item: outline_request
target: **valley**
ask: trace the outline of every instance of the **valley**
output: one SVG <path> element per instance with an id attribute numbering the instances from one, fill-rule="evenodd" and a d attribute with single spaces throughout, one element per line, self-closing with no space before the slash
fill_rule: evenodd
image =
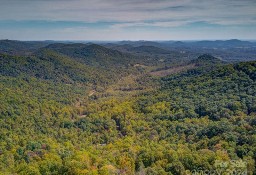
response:
<path id="1" fill-rule="evenodd" d="M 222 167 L 223 173 L 241 170 L 253 175 L 256 171 L 256 57 L 255 42 L 235 40 L 199 41 L 118 41 L 110 43 L 103 42 L 96 43 L 80 42 L 28 41 L 0 40 L 0 175 L 22 174 L 41 175 L 53 174 L 88 175 L 111 175 L 115 174 L 142 175 L 146 174 L 157 175 L 177 175 L 190 174 L 197 169 L 213 171 L 217 169 L 216 162 L 226 162 L 239 161 L 246 162 L 246 167 Z"/>

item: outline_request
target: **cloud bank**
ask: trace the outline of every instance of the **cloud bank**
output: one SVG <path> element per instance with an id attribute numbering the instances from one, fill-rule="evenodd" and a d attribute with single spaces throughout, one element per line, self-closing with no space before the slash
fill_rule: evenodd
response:
<path id="1" fill-rule="evenodd" d="M 1 0 L 0 13 L 0 37 L 19 37 L 16 39 L 25 39 L 25 32 L 31 30 L 34 34 L 27 39 L 41 39 L 40 36 L 46 37 L 46 39 L 94 39 L 98 40 L 105 39 L 109 40 L 114 39 L 177 39 L 180 37 L 185 40 L 184 36 L 189 37 L 186 39 L 195 39 L 214 38 L 219 39 L 224 37 L 231 38 L 236 38 L 255 39 L 256 35 L 256 0 L 92 0 L 11 0 Z M 202 36 L 198 36 L 198 30 L 201 30 Z M 98 33 L 103 33 L 109 37 L 103 36 Z M 189 31 L 192 36 L 187 36 Z M 15 32 L 15 28 L 21 30 Z M 80 32 L 79 36 L 76 32 Z M 41 34 L 45 31 L 44 35 Z"/>

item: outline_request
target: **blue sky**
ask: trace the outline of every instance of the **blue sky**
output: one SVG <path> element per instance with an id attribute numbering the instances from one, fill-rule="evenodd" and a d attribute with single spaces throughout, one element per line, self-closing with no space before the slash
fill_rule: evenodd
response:
<path id="1" fill-rule="evenodd" d="M 251 40 L 256 39 L 256 0 L 1 0 L 0 11 L 0 39 L 35 40 L 175 40 L 230 39 L 234 38 Z"/>

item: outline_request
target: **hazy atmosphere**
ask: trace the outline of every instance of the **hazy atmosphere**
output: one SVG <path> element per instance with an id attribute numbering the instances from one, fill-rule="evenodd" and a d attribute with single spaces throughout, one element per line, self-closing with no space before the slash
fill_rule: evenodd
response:
<path id="1" fill-rule="evenodd" d="M 202 1 L 196 0 L 181 0 L 177 1 L 171 0 L 71 0 L 1 0 L 0 11 L 0 39 L 35 40 L 185 40 L 218 39 L 229 39 L 234 38 L 251 40 L 256 38 L 256 0 L 206 0 Z"/>

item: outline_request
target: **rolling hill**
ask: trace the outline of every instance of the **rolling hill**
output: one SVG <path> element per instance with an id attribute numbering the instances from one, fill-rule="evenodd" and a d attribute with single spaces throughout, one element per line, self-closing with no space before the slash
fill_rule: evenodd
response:
<path id="1" fill-rule="evenodd" d="M 225 62 L 209 54 L 204 54 L 197 57 L 186 58 L 181 57 L 177 65 L 172 62 L 159 62 L 159 58 L 138 57 L 130 53 L 125 53 L 98 45 L 92 44 L 68 43 L 54 43 L 34 50 L 28 55 L 14 55 L 8 52 L 0 55 L 0 134 L 0 174 L 68 174 L 72 175 L 91 174 L 107 175 L 118 174 L 157 174 L 161 175 L 190 173 L 199 168 L 203 170 L 219 171 L 216 162 L 246 162 L 246 166 L 242 169 L 238 167 L 222 167 L 222 172 L 243 170 L 251 174 L 255 173 L 255 154 L 256 142 L 255 138 L 256 122 L 256 61 L 235 63 Z M 144 52 L 163 52 L 161 49 L 145 45 L 131 47 Z M 152 76 L 152 70 L 165 71 L 161 76 Z"/>

